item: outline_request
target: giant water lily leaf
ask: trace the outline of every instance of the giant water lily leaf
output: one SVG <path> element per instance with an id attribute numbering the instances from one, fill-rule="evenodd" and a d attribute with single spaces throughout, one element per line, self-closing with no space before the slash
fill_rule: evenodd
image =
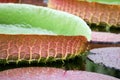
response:
<path id="1" fill-rule="evenodd" d="M 91 24 L 94 24 L 101 27 L 96 27 L 94 28 L 100 30 L 104 29 L 102 30 L 106 31 L 110 31 L 111 27 L 116 28 L 114 29 L 118 28 L 119 30 L 120 24 L 120 20 L 119 22 L 120 14 L 119 16 L 120 10 L 120 6 L 118 5 L 110 5 L 98 3 L 85 1 L 86 0 L 78 0 L 80 1 L 76 0 L 49 0 L 48 7 L 59 10 L 67 12 L 75 15 L 78 16 L 83 19 L 89 24 L 90 24 L 91 27 L 91 28 L 95 26 L 92 26 Z M 101 25 L 102 26 L 104 27 L 102 29 Z"/>
<path id="2" fill-rule="evenodd" d="M 80 53 L 84 53 L 87 48 L 88 42 L 91 38 L 91 31 L 90 29 L 84 21 L 80 18 L 71 14 L 66 13 L 64 12 L 51 9 L 43 7 L 30 5 L 24 4 L 0 4 L 0 55 L 0 60 L 10 62 L 16 62 L 18 63 L 20 61 L 30 61 L 28 62 L 35 61 L 50 61 L 63 59 L 61 60 L 74 57 L 80 54 Z"/>
<path id="3" fill-rule="evenodd" d="M 89 28 L 85 22 L 81 19 L 77 17 L 70 14 L 64 12 L 58 11 L 43 7 L 35 6 L 31 5 L 19 4 L 0 4 L 0 24 L 24 24 L 24 25 L 28 24 L 35 28 L 40 28 L 48 30 L 59 35 L 70 35 L 68 36 L 73 35 L 73 36 L 77 35 L 81 35 L 85 36 L 88 40 L 90 40 L 91 34 L 91 32 Z"/>
<path id="4" fill-rule="evenodd" d="M 20 35 L 18 34 L 14 35 L 8 34 L 1 34 L 0 37 L 0 59 L 1 59 L 6 62 L 14 62 L 25 61 L 29 61 L 29 62 L 33 61 L 44 62 L 58 60 L 63 60 L 67 59 L 72 58 L 81 54 L 84 53 L 87 47 L 87 41 L 85 37 L 81 36 L 62 36 L 46 35 L 32 35 L 34 34 L 28 35 L 24 34 Z"/>
<path id="5" fill-rule="evenodd" d="M 65 70 L 57 68 L 52 68 L 48 67 L 44 68 L 46 67 L 30 67 L 28 68 L 17 68 L 15 69 L 7 70 L 0 72 L 0 79 L 7 80 L 57 80 L 55 79 L 60 80 L 94 80 L 92 79 L 99 80 L 120 80 L 117 78 L 101 74 L 91 72 L 72 70 L 65 71 Z"/>
<path id="6" fill-rule="evenodd" d="M 39 28 L 39 29 L 33 27 L 29 25 L 17 24 L 13 25 L 9 24 L 9 25 L 4 24 L 0 24 L 0 33 L 3 34 L 33 34 L 46 35 L 58 35 L 56 34 L 51 31 L 44 29 Z"/>
<path id="7" fill-rule="evenodd" d="M 119 4 L 120 6 L 120 0 L 86 0 L 92 2 L 97 2 L 105 4 Z"/>

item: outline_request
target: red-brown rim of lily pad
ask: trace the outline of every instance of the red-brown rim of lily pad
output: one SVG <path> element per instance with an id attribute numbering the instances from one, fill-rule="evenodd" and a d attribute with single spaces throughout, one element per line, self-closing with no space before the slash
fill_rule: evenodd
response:
<path id="1" fill-rule="evenodd" d="M 89 72 L 84 71 L 80 71 L 70 70 L 66 71 L 62 69 L 55 68 L 45 67 L 47 68 L 43 67 L 29 67 L 27 68 L 19 68 L 8 70 L 7 70 L 0 72 L 0 79 L 3 80 L 8 80 L 6 79 L 13 80 L 34 80 L 32 79 L 37 80 L 44 80 L 42 79 L 47 80 L 47 79 L 52 80 L 57 80 L 55 79 L 60 80 L 94 80 L 92 79 L 98 80 L 102 80 L 100 79 L 105 80 L 119 80 L 119 79 L 109 76 L 101 74 Z"/>

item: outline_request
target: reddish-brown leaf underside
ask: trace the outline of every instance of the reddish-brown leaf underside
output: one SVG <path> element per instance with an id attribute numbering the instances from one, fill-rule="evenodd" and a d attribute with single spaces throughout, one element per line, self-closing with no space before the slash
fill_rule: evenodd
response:
<path id="1" fill-rule="evenodd" d="M 86 21 L 90 24 L 93 23 L 98 25 L 100 24 L 108 26 L 113 26 L 120 27 L 120 5 L 111 5 L 98 3 L 92 2 L 83 1 L 73 0 L 49 0 L 48 7 L 60 10 L 71 13 L 80 17 Z"/>
<path id="2" fill-rule="evenodd" d="M 66 71 L 62 69 L 53 68 L 45 67 L 47 68 L 43 67 L 31 67 L 27 68 L 20 68 L 8 70 L 0 72 L 0 80 L 94 80 L 92 79 L 99 80 L 119 80 L 119 79 L 105 75 L 96 73 L 89 72 L 83 71 L 76 71 L 70 70 Z"/>
<path id="3" fill-rule="evenodd" d="M 4 34 L 0 34 L 0 59 L 7 60 L 8 62 L 13 61 L 18 61 L 18 62 L 22 60 L 32 61 L 35 60 L 39 61 L 43 58 L 47 59 L 46 60 L 46 61 L 50 58 L 52 57 L 53 58 L 57 60 L 58 59 L 66 59 L 69 55 L 69 57 L 73 57 L 80 54 L 81 53 L 82 53 L 86 50 L 88 41 L 87 40 L 84 36 L 64 36 L 48 35 L 14 35 Z"/>

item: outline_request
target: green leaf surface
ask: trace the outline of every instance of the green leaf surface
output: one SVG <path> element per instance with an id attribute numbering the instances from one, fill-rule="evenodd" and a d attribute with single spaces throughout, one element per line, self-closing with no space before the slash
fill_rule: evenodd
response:
<path id="1" fill-rule="evenodd" d="M 38 34 L 43 35 L 41 34 L 46 35 L 57 35 L 51 31 L 50 31 L 43 29 L 38 28 L 40 29 L 38 29 L 34 28 L 29 25 L 25 25 L 21 24 L 22 25 L 18 24 L 12 25 L 0 24 L 0 34 Z"/>
<path id="2" fill-rule="evenodd" d="M 113 4 L 120 5 L 120 0 L 88 0 L 86 1 L 92 2 L 96 2 L 106 4 Z"/>
<path id="3" fill-rule="evenodd" d="M 90 29 L 85 22 L 86 21 L 84 21 L 80 18 L 71 14 L 64 12 L 51 9 L 44 7 L 37 6 L 24 4 L 17 4 L 7 3 L 3 3 L 5 4 L 0 4 L 0 24 L 3 25 L 3 24 L 10 25 L 14 25 L 18 24 L 23 25 L 30 25 L 33 29 L 30 30 L 35 30 L 34 29 L 39 32 L 38 30 L 42 30 L 40 29 L 51 31 L 51 32 L 56 34 L 59 35 L 63 35 L 72 36 L 81 35 L 85 36 L 89 41 L 91 38 L 91 31 Z M 6 29 L 7 31 L 2 31 L 0 33 L 4 34 L 3 33 L 3 32 L 6 33 L 9 31 L 8 29 L 13 29 L 11 28 L 6 27 Z M 17 34 L 17 31 L 23 30 L 23 32 L 27 32 L 26 31 L 26 30 L 24 31 L 23 28 L 18 28 L 21 29 L 16 31 Z M 2 26 L 1 28 L 0 26 L 1 30 L 4 30 Z M 14 33 L 13 30 L 11 30 L 11 34 L 12 33 Z M 31 35 L 34 31 L 30 32 Z M 29 33 L 29 31 L 30 29 L 27 29 Z M 9 26 L 12 27 L 14 26 Z"/>

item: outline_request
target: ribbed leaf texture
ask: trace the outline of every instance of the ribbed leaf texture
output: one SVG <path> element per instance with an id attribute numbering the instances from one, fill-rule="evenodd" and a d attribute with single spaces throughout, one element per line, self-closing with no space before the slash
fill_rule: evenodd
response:
<path id="1" fill-rule="evenodd" d="M 78 55 L 86 50 L 87 46 L 87 39 L 83 36 L 60 36 L 44 35 L 10 35 L 0 34 L 0 60 L 6 60 L 8 62 L 18 62 L 23 60 L 31 62 L 32 61 L 37 60 L 38 62 L 41 61 L 49 61 L 49 59 L 54 60 L 59 60 L 59 59 L 63 60 L 69 58 L 71 58 Z"/>
<path id="2" fill-rule="evenodd" d="M 86 1 L 70 0 L 49 0 L 48 7 L 60 10 L 71 13 L 80 17 L 90 24 L 93 23 L 97 25 L 101 25 L 110 26 L 120 27 L 120 5 L 110 5 L 98 3 L 92 2 L 91 3 Z"/>

